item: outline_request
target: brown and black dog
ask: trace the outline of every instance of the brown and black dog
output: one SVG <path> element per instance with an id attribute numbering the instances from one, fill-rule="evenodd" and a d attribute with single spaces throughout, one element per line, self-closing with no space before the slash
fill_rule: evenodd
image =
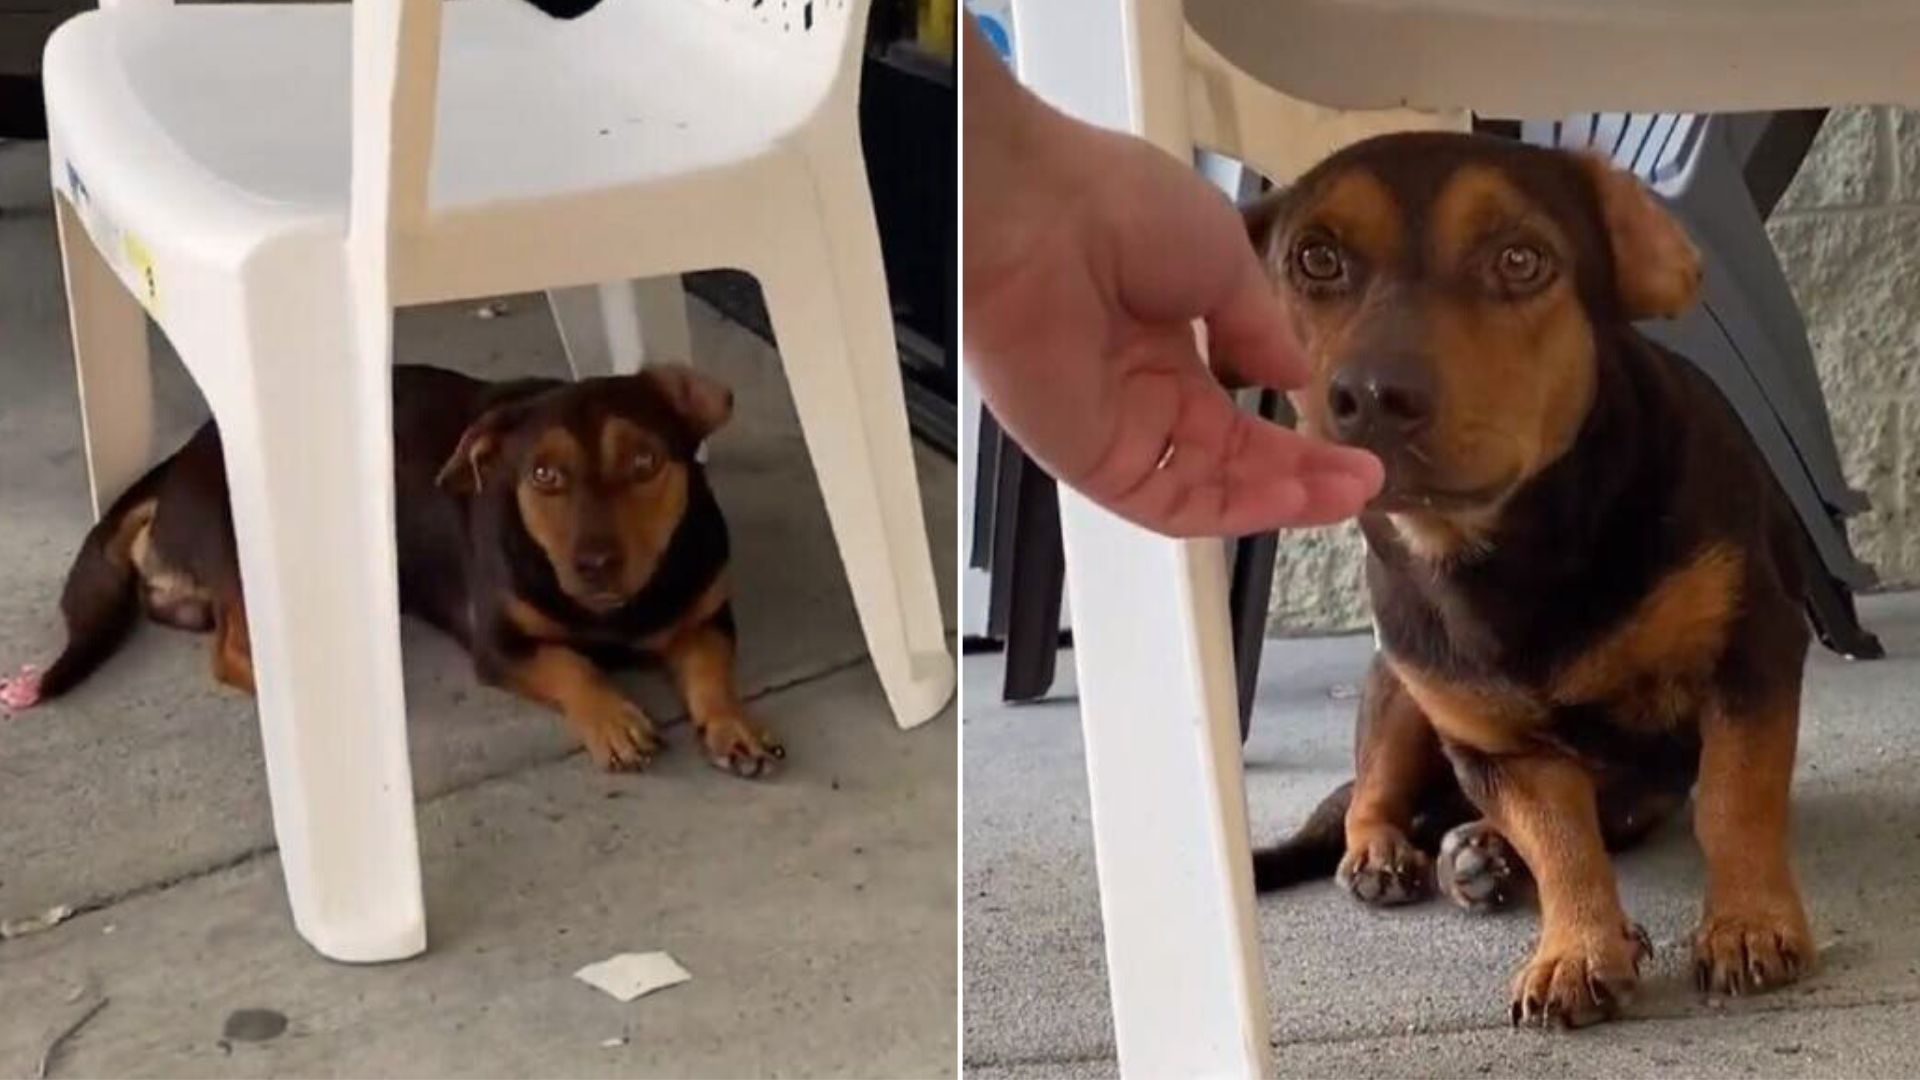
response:
<path id="1" fill-rule="evenodd" d="M 1737 417 L 1701 373 L 1635 331 L 1633 320 L 1677 315 L 1697 299 L 1700 258 L 1682 230 L 1635 179 L 1595 159 L 1489 137 L 1412 133 L 1369 140 L 1337 154 L 1248 214 L 1250 230 L 1314 367 L 1313 381 L 1294 400 L 1309 431 L 1374 451 L 1385 462 L 1386 489 L 1361 519 L 1380 652 L 1362 695 L 1354 781 L 1333 793 L 1293 837 L 1255 857 L 1258 886 L 1268 889 L 1332 871 L 1353 896 L 1377 905 L 1419 899 L 1432 885 L 1469 909 L 1504 905 L 1533 880 L 1542 924 L 1536 950 L 1511 983 L 1512 1020 L 1580 1024 L 1611 1015 L 1634 987 L 1649 942 L 1622 908 L 1607 852 L 1637 840 L 1695 793 L 1694 826 L 1708 866 L 1707 894 L 1692 953 L 1701 988 L 1735 995 L 1790 983 L 1816 959 L 1788 851 L 1789 794 L 1808 630 L 1803 617 L 1803 539 L 1792 513 Z"/>
<path id="2" fill-rule="evenodd" d="M 394 378 L 397 539 L 402 607 L 458 639 L 471 655 L 480 679 L 556 709 L 596 763 L 610 769 L 642 768 L 663 745 L 652 722 L 608 677 L 603 669 L 651 657 L 664 661 L 686 701 L 707 758 L 718 767 L 749 778 L 769 771 L 785 750 L 745 717 L 733 683 L 735 632 L 728 589 L 729 534 L 695 451 L 731 415 L 731 391 L 689 368 L 662 364 L 635 375 L 568 383 L 541 378 L 490 384 L 432 367 L 398 366 Z M 252 693 L 253 671 L 218 428 L 211 422 L 122 496 L 87 536 L 61 596 L 69 644 L 45 673 L 12 682 L 7 703 L 17 709 L 65 692 L 93 671 L 118 646 L 142 609 L 158 623 L 214 634 L 213 671 L 219 680 Z"/>

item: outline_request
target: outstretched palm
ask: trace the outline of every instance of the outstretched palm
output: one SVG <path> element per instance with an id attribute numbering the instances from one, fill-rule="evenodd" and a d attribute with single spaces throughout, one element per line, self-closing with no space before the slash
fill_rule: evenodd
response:
<path id="1" fill-rule="evenodd" d="M 1057 118 L 1044 148 L 1025 145 L 1017 192 L 980 207 L 969 185 L 967 214 L 1002 212 L 994 223 L 968 224 L 965 313 L 969 367 L 1000 423 L 1054 476 L 1131 521 L 1175 536 L 1234 535 L 1283 526 L 1320 524 L 1351 517 L 1379 490 L 1380 465 L 1363 453 L 1318 442 L 1238 410 L 1218 380 L 1285 389 L 1300 385 L 1307 373 L 1233 209 L 1191 172 L 1142 142 Z M 1192 327 L 1196 319 L 1206 326 L 1214 370 L 1201 363 Z M 969 140 L 968 155 L 994 152 Z"/>

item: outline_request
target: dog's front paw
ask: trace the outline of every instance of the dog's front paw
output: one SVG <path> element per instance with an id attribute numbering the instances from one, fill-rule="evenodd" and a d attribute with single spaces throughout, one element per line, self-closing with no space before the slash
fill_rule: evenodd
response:
<path id="1" fill-rule="evenodd" d="M 1516 1026 L 1522 1023 L 1555 1024 L 1571 1029 L 1615 1016 L 1637 986 L 1639 966 L 1652 953 L 1651 944 L 1644 930 L 1636 924 L 1623 922 L 1614 926 L 1575 927 L 1545 934 L 1533 956 L 1513 978 L 1509 1019 Z"/>
<path id="2" fill-rule="evenodd" d="M 598 766 L 609 771 L 636 771 L 646 768 L 663 746 L 652 721 L 637 705 L 623 701 L 576 720 L 573 726 L 589 755 Z"/>
<path id="3" fill-rule="evenodd" d="M 1813 965 L 1815 951 L 1804 913 L 1797 897 L 1789 894 L 1773 903 L 1756 902 L 1750 907 L 1733 908 L 1729 904 L 1708 911 L 1694 935 L 1693 951 L 1696 985 L 1704 992 L 1732 995 L 1762 992 L 1795 981 Z"/>
<path id="4" fill-rule="evenodd" d="M 1476 821 L 1453 828 L 1443 837 L 1436 865 L 1436 879 L 1439 890 L 1458 906 L 1473 912 L 1488 912 L 1508 906 L 1525 887 L 1529 879 L 1524 864 L 1505 839 L 1486 821 Z"/>
<path id="5" fill-rule="evenodd" d="M 768 732 L 757 730 L 739 715 L 726 715 L 699 724 L 699 734 L 709 761 L 714 767 L 741 777 L 751 779 L 769 775 L 786 755 L 785 747 Z"/>
<path id="6" fill-rule="evenodd" d="M 1350 845 L 1337 870 L 1336 881 L 1357 899 L 1369 904 L 1388 906 L 1412 902 L 1427 897 L 1432 879 L 1430 860 L 1397 828 L 1382 826 L 1368 832 L 1360 843 Z"/>

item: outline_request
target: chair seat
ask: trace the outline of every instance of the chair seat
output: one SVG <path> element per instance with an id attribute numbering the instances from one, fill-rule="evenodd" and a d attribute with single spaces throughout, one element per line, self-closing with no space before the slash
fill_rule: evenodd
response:
<path id="1" fill-rule="evenodd" d="M 1319 104 L 1343 108 L 1473 109 L 1497 117 L 1545 117 L 1584 111 L 1738 111 L 1856 103 L 1886 103 L 1911 87 L 1914 49 L 1920 44 L 1920 6 L 1906 0 L 1844 0 L 1832 3 L 1774 0 L 1188 0 L 1185 13 L 1194 32 L 1247 74 L 1285 93 Z"/>
<path id="2" fill-rule="evenodd" d="M 721 20 L 687 18 L 700 8 L 668 0 L 619 5 L 620 23 L 556 22 L 518 0 L 453 0 L 445 4 L 436 143 L 428 200 L 435 213 L 624 188 L 725 166 L 768 153 L 806 118 L 818 95 L 783 52 Z M 173 221 L 197 205 L 205 216 L 339 222 L 348 202 L 350 127 L 350 9 L 346 3 L 317 4 L 140 6 L 90 12 L 66 22 L 48 45 L 45 67 L 48 109 L 56 146 L 98 197 L 102 158 L 138 154 L 140 182 L 117 181 L 108 203 L 116 220 L 149 218 L 142 203 L 169 200 L 155 219 Z"/>

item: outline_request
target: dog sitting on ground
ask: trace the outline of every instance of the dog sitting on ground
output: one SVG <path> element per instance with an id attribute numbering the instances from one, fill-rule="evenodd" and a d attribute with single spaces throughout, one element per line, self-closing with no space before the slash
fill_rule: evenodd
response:
<path id="1" fill-rule="evenodd" d="M 1677 315 L 1697 299 L 1700 259 L 1683 231 L 1636 180 L 1599 159 L 1478 136 L 1408 133 L 1348 147 L 1248 213 L 1249 228 L 1316 373 L 1294 401 L 1309 431 L 1375 452 L 1385 464 L 1385 490 L 1363 516 L 1367 579 L 1380 645 L 1359 709 L 1355 779 L 1327 798 L 1293 837 L 1255 856 L 1261 890 L 1329 873 L 1367 904 L 1407 903 L 1434 888 L 1471 910 L 1508 904 L 1533 880 L 1542 922 L 1536 949 L 1511 982 L 1512 1021 L 1579 1025 L 1613 1015 L 1634 987 L 1650 943 L 1622 909 L 1607 852 L 1634 842 L 1695 794 L 1694 827 L 1708 867 L 1704 912 L 1691 944 L 1701 989 L 1737 995 L 1790 983 L 1816 960 L 1788 849 L 1789 794 L 1808 630 L 1803 618 L 1805 541 L 1791 510 L 1735 414 L 1700 372 L 1635 331 L 1633 320 Z"/>
<path id="2" fill-rule="evenodd" d="M 480 679 L 555 709 L 597 764 L 612 771 L 643 768 L 663 745 L 653 723 L 605 674 L 603 668 L 653 657 L 664 662 L 686 701 L 705 754 L 715 766 L 745 777 L 761 776 L 785 755 L 781 744 L 747 721 L 733 683 L 735 636 L 727 579 L 728 533 L 695 451 L 731 414 L 731 391 L 686 367 L 662 365 L 636 375 L 568 383 L 540 378 L 492 384 L 430 367 L 398 366 L 394 378 L 397 543 L 402 608 L 452 635 L 469 651 Z M 213 634 L 213 672 L 217 680 L 252 693 L 254 676 L 219 434 L 212 421 L 120 497 L 87 536 L 62 593 L 69 644 L 52 666 L 7 683 L 4 704 L 20 709 L 70 690 L 115 651 L 142 609 L 157 623 Z"/>

